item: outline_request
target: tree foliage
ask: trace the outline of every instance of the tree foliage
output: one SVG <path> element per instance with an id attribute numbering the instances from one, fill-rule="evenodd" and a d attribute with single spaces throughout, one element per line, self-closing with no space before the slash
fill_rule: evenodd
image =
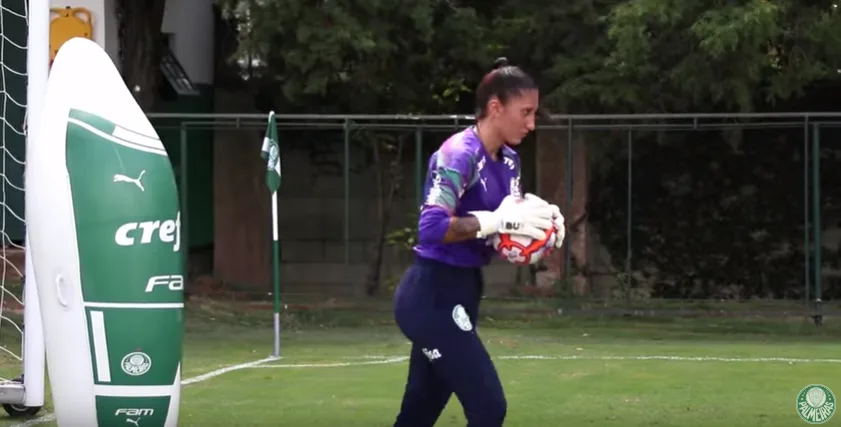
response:
<path id="1" fill-rule="evenodd" d="M 719 109 L 753 111 L 799 95 L 813 83 L 837 78 L 841 62 L 841 15 L 833 1 L 755 0 L 728 3 L 717 0 L 532 0 L 525 2 L 513 0 L 423 0 L 407 3 L 396 0 L 220 0 L 223 10 L 240 21 L 241 57 L 258 58 L 263 77 L 276 84 L 277 94 L 297 108 L 323 112 L 465 112 L 472 100 L 455 96 L 469 93 L 495 57 L 504 54 L 539 78 L 544 89 L 544 105 L 557 110 L 592 111 L 675 112 Z"/>
<path id="2" fill-rule="evenodd" d="M 473 9 L 456 7 L 444 0 L 428 0 L 408 3 L 397 0 L 328 1 L 276 0 L 260 2 L 224 0 L 221 4 L 226 13 L 241 18 L 241 56 L 256 58 L 262 79 L 270 82 L 284 101 L 278 108 L 323 112 L 354 112 L 387 111 L 405 113 L 445 109 L 469 88 L 464 84 L 474 79 L 478 71 L 477 64 L 487 64 L 482 42 L 485 31 Z"/>
<path id="3" fill-rule="evenodd" d="M 728 110 L 751 111 L 760 105 L 789 99 L 817 80 L 833 77 L 838 73 L 841 44 L 840 18 L 832 2 L 803 2 L 792 0 L 753 0 L 741 2 L 670 0 L 631 0 L 615 6 L 608 17 L 607 35 L 613 47 L 604 65 L 614 71 L 614 84 L 621 85 L 622 102 L 633 108 L 650 108 L 662 111 L 682 111 L 701 108 L 723 108 Z"/>

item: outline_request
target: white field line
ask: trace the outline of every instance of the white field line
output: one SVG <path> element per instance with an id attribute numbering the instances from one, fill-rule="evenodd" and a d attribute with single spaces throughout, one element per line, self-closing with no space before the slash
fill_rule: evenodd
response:
<path id="1" fill-rule="evenodd" d="M 406 356 L 394 356 L 381 358 L 377 357 L 369 357 L 373 360 L 358 362 L 310 363 L 280 364 L 263 364 L 256 366 L 252 366 L 249 368 L 287 368 L 291 369 L 298 368 L 321 368 L 344 367 L 359 366 L 388 364 L 399 363 L 410 359 Z"/>
<path id="2" fill-rule="evenodd" d="M 266 358 L 246 363 L 228 366 L 194 377 L 188 379 L 182 380 L 182 386 L 205 381 L 224 374 L 230 372 L 243 369 L 251 368 L 277 359 L 276 357 L 272 356 Z"/>
<path id="3" fill-rule="evenodd" d="M 750 358 L 740 357 L 693 356 L 668 356 L 664 355 L 640 356 L 557 356 L 535 355 L 512 355 L 510 356 L 499 356 L 495 359 L 520 360 L 590 360 L 613 361 L 673 361 L 706 362 L 747 363 L 823 363 L 836 364 L 841 363 L 841 359 L 826 359 L 767 357 Z"/>
<path id="4" fill-rule="evenodd" d="M 278 359 L 275 357 L 267 357 L 267 358 L 240 364 L 227 366 L 198 376 L 182 380 L 182 386 L 202 382 L 233 371 L 256 367 L 260 365 Z M 21 423 L 13 425 L 12 427 L 29 427 L 53 421 L 55 420 L 55 414 L 48 413 L 40 417 Z"/>

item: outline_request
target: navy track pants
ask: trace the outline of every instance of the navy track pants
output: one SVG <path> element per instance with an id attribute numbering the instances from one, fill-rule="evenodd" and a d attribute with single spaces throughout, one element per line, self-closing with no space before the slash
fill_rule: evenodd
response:
<path id="1" fill-rule="evenodd" d="M 453 393 L 463 406 L 468 427 L 502 427 L 506 415 L 507 405 L 502 386 L 495 367 L 476 330 L 479 306 L 483 285 L 481 269 L 475 268 L 461 268 L 422 258 L 417 258 L 404 275 L 395 294 L 395 319 L 401 331 L 412 343 L 408 377 L 401 406 L 394 427 L 433 427 Z"/>

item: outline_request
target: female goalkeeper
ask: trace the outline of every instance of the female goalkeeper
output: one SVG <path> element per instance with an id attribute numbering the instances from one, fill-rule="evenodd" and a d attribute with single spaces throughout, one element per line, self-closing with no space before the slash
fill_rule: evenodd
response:
<path id="1" fill-rule="evenodd" d="M 517 67 L 509 66 L 504 58 L 500 58 L 492 71 L 485 75 L 476 91 L 476 124 L 450 136 L 430 158 L 425 188 L 425 198 L 419 217 L 419 243 L 414 249 L 416 260 L 403 276 L 395 297 L 395 319 L 402 332 L 412 343 L 408 379 L 395 427 L 432 427 L 454 392 L 462 405 L 469 427 L 495 427 L 503 425 L 507 408 L 506 400 L 496 369 L 476 331 L 479 305 L 483 290 L 482 267 L 488 264 L 494 253 L 486 238 L 496 233 L 521 234 L 535 238 L 545 238 L 545 230 L 556 227 L 555 245 L 560 248 L 565 234 L 564 220 L 557 207 L 531 194 L 521 197 L 519 156 L 508 145 L 518 145 L 534 127 L 538 100 L 538 89 L 533 79 Z"/>

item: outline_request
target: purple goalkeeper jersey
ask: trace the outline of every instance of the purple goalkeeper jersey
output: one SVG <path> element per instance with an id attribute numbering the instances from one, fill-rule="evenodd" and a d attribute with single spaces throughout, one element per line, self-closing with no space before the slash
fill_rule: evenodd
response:
<path id="1" fill-rule="evenodd" d="M 471 126 L 447 139 L 430 158 L 424 188 L 424 201 L 420 209 L 418 242 L 413 251 L 421 257 L 437 260 L 446 264 L 464 267 L 480 267 L 489 263 L 494 252 L 486 239 L 475 239 L 453 243 L 442 243 L 451 216 L 464 217 L 471 211 L 494 211 L 508 194 L 521 195 L 520 174 L 520 162 L 517 153 L 505 144 L 495 162 L 487 152 L 475 131 L 475 127 Z"/>

